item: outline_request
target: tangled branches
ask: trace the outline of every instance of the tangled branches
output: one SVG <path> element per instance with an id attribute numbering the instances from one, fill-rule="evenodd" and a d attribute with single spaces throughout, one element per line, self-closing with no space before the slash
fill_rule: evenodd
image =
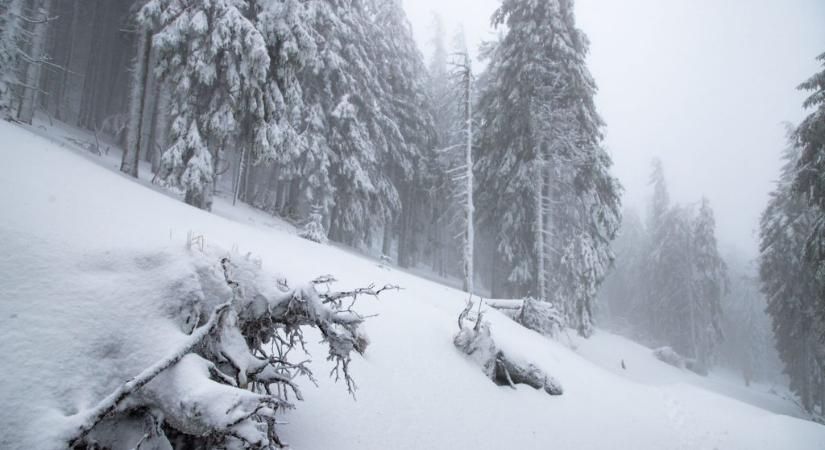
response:
<path id="1" fill-rule="evenodd" d="M 226 258 L 221 259 L 215 275 L 231 293 L 231 300 L 214 308 L 207 321 L 202 318 L 184 345 L 116 390 L 91 411 L 67 440 L 71 448 L 107 448 L 116 436 L 132 435 L 143 436 L 134 448 L 194 448 L 263 449 L 284 447 L 275 429 L 281 424 L 275 419 L 278 413 L 295 407 L 291 399 L 303 400 L 298 381 L 302 377 L 317 384 L 307 359 L 293 357 L 294 350 L 299 349 L 307 356 L 304 327 L 317 327 L 328 347 L 327 360 L 334 364 L 329 375 L 344 382 L 352 395 L 357 388 L 349 370 L 353 351 L 363 355 L 369 342 L 361 324 L 368 318 L 352 309 L 359 295 L 377 296 L 397 286 L 387 286 L 376 290 L 374 286 L 342 292 L 332 292 L 329 287 L 335 280 L 330 276 L 322 277 L 304 286 L 291 289 L 283 279 L 275 281 L 262 275 L 258 264 L 248 258 L 235 261 Z M 324 294 L 315 290 L 320 284 L 326 287 Z"/>

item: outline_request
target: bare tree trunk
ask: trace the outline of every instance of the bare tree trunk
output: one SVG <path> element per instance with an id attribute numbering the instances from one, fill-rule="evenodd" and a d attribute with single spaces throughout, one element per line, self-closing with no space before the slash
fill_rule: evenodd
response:
<path id="1" fill-rule="evenodd" d="M 241 183 L 241 178 L 244 171 L 247 149 L 245 145 L 242 149 L 237 165 L 234 183 L 233 202 L 233 206 L 236 205 L 239 196 Z"/>
<path id="2" fill-rule="evenodd" d="M 146 29 L 142 29 L 138 43 L 138 55 L 135 63 L 130 104 L 127 147 L 124 152 L 120 170 L 125 173 L 137 178 L 140 157 L 141 139 L 143 135 L 144 119 L 144 112 L 146 104 L 146 91 L 149 74 L 149 67 L 151 52 L 151 33 Z"/>
<path id="3" fill-rule="evenodd" d="M 47 29 L 47 24 L 51 7 L 51 0 L 38 0 L 35 4 L 36 13 L 35 18 L 36 23 L 33 26 L 31 48 L 29 54 L 31 60 L 28 64 L 23 98 L 18 115 L 18 120 L 28 124 L 32 123 L 33 118 L 39 95 L 41 84 L 42 62 L 45 57 L 45 49 Z"/>
<path id="4" fill-rule="evenodd" d="M 465 115 L 466 132 L 465 169 L 466 187 L 465 222 L 465 234 L 463 254 L 464 284 L 463 289 L 472 296 L 474 292 L 474 243 L 475 239 L 473 191 L 474 187 L 472 150 L 473 132 L 472 114 L 473 88 L 473 73 L 469 54 L 465 53 L 465 59 L 463 68 Z"/>
<path id="5" fill-rule="evenodd" d="M 540 301 L 548 301 L 545 263 L 546 259 L 545 224 L 545 213 L 544 209 L 545 203 L 544 189 L 545 185 L 545 161 L 540 147 L 537 152 L 535 165 L 536 179 L 537 184 L 535 198 L 535 221 L 536 257 L 537 267 L 536 271 L 537 291 L 536 295 Z"/>

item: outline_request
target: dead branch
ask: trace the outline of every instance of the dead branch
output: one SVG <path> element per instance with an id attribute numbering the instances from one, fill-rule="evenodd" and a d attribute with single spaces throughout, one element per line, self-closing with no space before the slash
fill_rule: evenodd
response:
<path id="1" fill-rule="evenodd" d="M 218 306 L 211 314 L 207 323 L 193 332 L 185 344 L 170 356 L 149 367 L 138 375 L 125 383 L 95 406 L 83 421 L 73 437 L 69 439 L 69 448 L 75 448 L 91 430 L 97 424 L 107 416 L 116 410 L 121 403 L 129 396 L 144 386 L 165 370 L 176 364 L 185 356 L 190 353 L 209 336 L 213 333 L 222 320 L 225 313 L 229 310 L 231 303 L 227 302 Z"/>

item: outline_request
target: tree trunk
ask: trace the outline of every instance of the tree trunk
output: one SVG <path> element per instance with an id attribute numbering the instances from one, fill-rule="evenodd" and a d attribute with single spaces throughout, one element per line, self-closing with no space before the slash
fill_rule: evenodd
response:
<path id="1" fill-rule="evenodd" d="M 469 54 L 465 54 L 465 103 L 466 139 L 465 161 L 466 167 L 465 171 L 466 183 L 465 226 L 465 234 L 463 254 L 464 290 L 472 296 L 474 292 L 474 241 L 475 243 L 473 194 L 474 188 L 472 146 L 473 136 L 472 109 L 473 93 L 473 74 Z"/>
<path id="2" fill-rule="evenodd" d="M 537 296 L 539 300 L 548 302 L 545 264 L 546 258 L 546 254 L 544 210 L 545 201 L 544 192 L 544 180 L 545 174 L 544 159 L 540 148 L 536 156 L 536 180 L 537 184 L 535 198 L 535 221 L 536 259 L 537 267 L 536 271 L 537 291 Z"/>
<path id="3" fill-rule="evenodd" d="M 18 116 L 18 120 L 28 124 L 32 123 L 33 118 L 39 96 L 39 92 L 41 87 L 42 61 L 45 56 L 44 51 L 46 42 L 46 38 L 49 14 L 51 7 L 51 0 L 38 0 L 36 3 L 35 23 L 32 30 L 32 41 L 29 55 L 32 59 L 28 64 L 26 72 L 26 79 L 23 97 Z"/>
<path id="4" fill-rule="evenodd" d="M 152 143 L 152 157 L 151 161 L 153 173 L 158 174 L 161 165 L 163 152 L 167 144 L 169 124 L 168 114 L 171 98 L 169 92 L 169 87 L 167 83 L 160 83 L 158 94 L 159 98 L 156 104 L 156 111 L 154 117 L 154 135 Z"/>
<path id="5" fill-rule="evenodd" d="M 392 240 L 392 232 L 391 219 L 387 217 L 384 229 L 382 247 L 382 255 L 389 257 L 390 256 Z"/>
<path id="6" fill-rule="evenodd" d="M 125 173 L 137 178 L 140 158 L 141 140 L 144 135 L 144 120 L 147 95 L 147 83 L 149 75 L 149 70 L 151 51 L 151 33 L 146 29 L 142 29 L 138 43 L 138 56 L 135 64 L 130 103 L 128 137 L 127 147 L 124 152 L 120 170 Z"/>
<path id="7" fill-rule="evenodd" d="M 235 177 L 234 181 L 233 198 L 233 206 L 236 205 L 240 192 L 241 178 L 244 171 L 244 166 L 246 162 L 246 156 L 247 150 L 245 145 L 242 149 L 237 165 Z"/>

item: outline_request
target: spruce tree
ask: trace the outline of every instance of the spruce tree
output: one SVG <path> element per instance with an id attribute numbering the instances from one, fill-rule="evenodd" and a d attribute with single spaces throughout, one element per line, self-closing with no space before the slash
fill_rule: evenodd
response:
<path id="1" fill-rule="evenodd" d="M 693 349 L 693 356 L 697 361 L 699 370 L 706 371 L 712 363 L 720 342 L 724 336 L 722 329 L 722 299 L 728 289 L 727 267 L 718 252 L 715 230 L 715 221 L 713 212 L 707 199 L 702 198 L 697 214 L 693 222 L 693 234 L 691 246 L 691 258 L 693 266 L 693 282 L 690 290 L 691 299 L 689 319 L 691 330 L 691 345 Z"/>
<path id="2" fill-rule="evenodd" d="M 384 82 L 382 106 L 390 120 L 380 122 L 387 137 L 388 152 L 381 155 L 381 171 L 387 173 L 394 189 L 398 194 L 400 204 L 395 217 L 388 217 L 385 226 L 395 223 L 398 246 L 398 264 L 403 267 L 414 266 L 422 250 L 429 205 L 423 201 L 427 196 L 428 162 L 435 145 L 436 134 L 430 110 L 430 101 L 426 88 L 426 68 L 413 36 L 412 28 L 407 18 L 400 0 L 373 0 L 375 40 L 378 44 L 376 66 L 380 74 L 379 80 Z"/>
<path id="3" fill-rule="evenodd" d="M 596 292 L 612 261 L 610 242 L 615 236 L 619 221 L 619 185 L 609 172 L 611 161 L 601 145 L 601 120 L 593 102 L 596 86 L 586 67 L 587 38 L 575 25 L 572 0 L 505 0 L 493 16 L 494 26 L 506 26 L 507 33 L 492 51 L 484 89 L 480 101 L 479 157 L 477 161 L 479 209 L 487 212 L 484 221 L 490 235 L 496 236 L 498 254 L 508 266 L 507 281 L 513 291 L 523 294 L 545 296 L 544 300 L 556 303 L 583 336 L 591 334 Z"/>
<path id="4" fill-rule="evenodd" d="M 249 121 L 259 121 L 265 112 L 263 91 L 266 84 L 270 62 L 264 38 L 249 17 L 250 3 L 245 0 L 151 0 L 140 10 L 138 21 L 141 26 L 155 30 L 153 44 L 158 52 L 157 73 L 172 86 L 172 106 L 171 147 L 164 153 L 160 175 L 166 182 L 184 189 L 186 203 L 204 209 L 211 209 L 212 184 L 215 180 L 215 156 L 230 140 L 262 135 L 259 130 L 250 130 Z M 272 147 L 264 145 L 259 149 L 263 152 L 273 151 Z"/>
<path id="5" fill-rule="evenodd" d="M 810 206 L 798 194 L 793 183 L 799 181 L 799 170 L 805 170 L 799 157 L 807 151 L 798 147 L 795 137 L 783 156 L 785 162 L 781 176 L 762 216 L 760 224 L 760 277 L 768 305 L 767 311 L 771 317 L 780 357 L 785 365 L 785 373 L 789 376 L 791 389 L 797 394 L 806 410 L 813 411 L 817 402 L 825 408 L 825 370 L 825 355 L 821 341 L 825 329 L 820 312 L 822 303 L 820 297 L 823 290 L 823 280 L 816 267 L 805 255 L 805 248 L 817 224 L 818 211 Z"/>
<path id="6" fill-rule="evenodd" d="M 383 155 L 388 154 L 390 141 L 399 135 L 387 136 L 387 130 L 395 130 L 394 123 L 384 110 L 385 86 L 374 66 L 379 57 L 374 25 L 364 0 L 331 0 L 316 3 L 309 21 L 319 50 L 318 57 L 300 73 L 299 77 L 304 94 L 304 102 L 307 112 L 305 119 L 308 132 L 313 135 L 308 145 L 311 157 L 305 166 L 306 174 L 327 178 L 313 183 L 319 186 L 319 192 L 314 195 L 315 202 L 327 208 L 330 239 L 351 244 L 369 242 L 384 224 L 387 217 L 395 216 L 400 206 L 399 196 L 387 174 L 380 170 Z"/>

